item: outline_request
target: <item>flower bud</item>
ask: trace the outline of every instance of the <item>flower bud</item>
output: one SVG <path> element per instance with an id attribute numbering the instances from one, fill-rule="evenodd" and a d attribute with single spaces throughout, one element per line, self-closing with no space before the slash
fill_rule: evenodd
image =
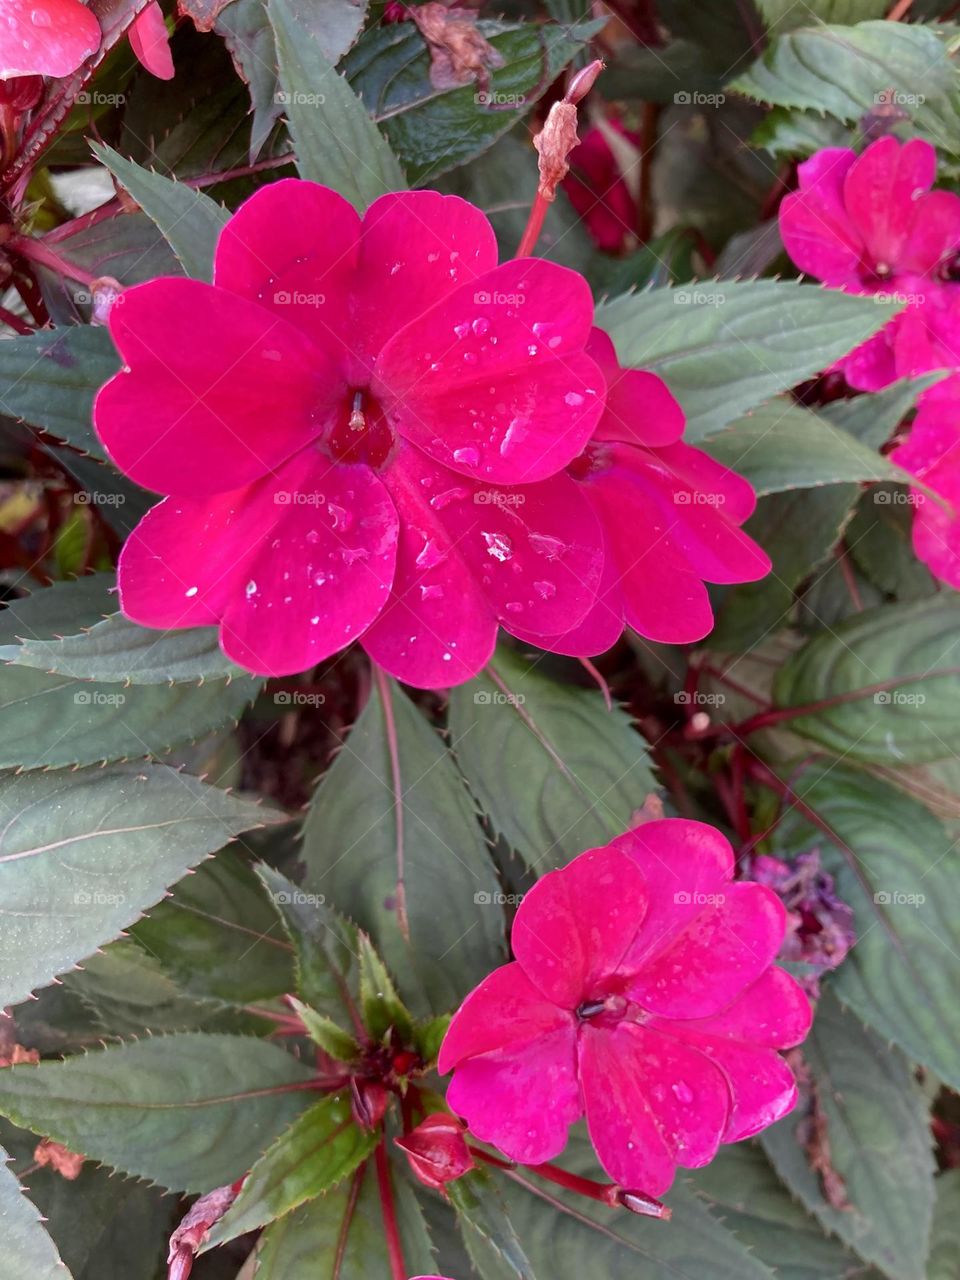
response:
<path id="1" fill-rule="evenodd" d="M 377 1128 L 382 1120 L 390 1100 L 390 1095 L 387 1089 L 377 1081 L 369 1080 L 359 1080 L 354 1076 L 350 1081 L 352 1114 L 357 1124 L 363 1129 L 371 1131 Z"/>
<path id="2" fill-rule="evenodd" d="M 413 1130 L 401 1138 L 395 1139 L 396 1143 L 406 1154 L 413 1173 L 423 1184 L 432 1189 L 443 1191 L 444 1185 L 461 1177 L 475 1167 L 464 1136 L 463 1128 L 455 1118 L 445 1113 L 437 1113 L 429 1116 Z"/>

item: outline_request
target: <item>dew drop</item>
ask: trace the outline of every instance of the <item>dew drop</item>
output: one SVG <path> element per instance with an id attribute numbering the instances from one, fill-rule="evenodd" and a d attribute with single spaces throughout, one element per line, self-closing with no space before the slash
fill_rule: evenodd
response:
<path id="1" fill-rule="evenodd" d="M 250 597 L 257 593 L 258 588 L 256 583 L 254 580 L 250 580 L 246 585 L 245 592 L 248 597 Z"/>
<path id="2" fill-rule="evenodd" d="M 534 589 L 541 599 L 547 600 L 555 596 L 557 588 L 554 583 L 547 580 L 542 580 L 533 582 Z"/>
<path id="3" fill-rule="evenodd" d="M 692 1091 L 686 1083 L 681 1081 L 673 1084 L 671 1087 L 674 1094 L 679 1101 L 685 1104 L 690 1104 L 693 1100 L 694 1096 Z"/>
<path id="4" fill-rule="evenodd" d="M 457 337 L 463 339 L 470 331 L 470 323 L 464 322 L 454 326 L 454 332 Z"/>
<path id="5" fill-rule="evenodd" d="M 513 553 L 512 542 L 508 536 L 502 533 L 482 531 L 482 536 L 486 544 L 488 554 L 500 562 L 505 562 L 511 560 Z"/>
<path id="6" fill-rule="evenodd" d="M 416 558 L 416 564 L 419 568 L 426 569 L 434 567 L 443 561 L 445 554 L 438 546 L 434 540 L 427 538 L 420 552 Z"/>
<path id="7" fill-rule="evenodd" d="M 198 593 L 199 588 L 196 586 L 192 586 L 186 590 L 184 594 L 187 598 L 191 598 L 195 597 Z"/>
<path id="8" fill-rule="evenodd" d="M 483 317 L 479 317 L 473 320 L 471 327 L 474 334 L 479 337 L 486 335 L 489 331 L 490 327 L 490 321 Z"/>
<path id="9" fill-rule="evenodd" d="M 560 557 L 568 550 L 567 545 L 560 539 L 550 535 L 531 532 L 528 536 L 530 544 L 535 553 L 544 556 L 551 561 Z"/>
<path id="10" fill-rule="evenodd" d="M 565 404 L 571 407 L 578 407 L 584 403 L 584 396 L 578 393 L 570 392 L 565 395 L 564 400 Z"/>
<path id="11" fill-rule="evenodd" d="M 425 601 L 433 599 L 434 600 L 441 599 L 444 594 L 443 587 L 438 584 L 431 584 L 429 585 L 420 585 L 420 591 L 421 599 Z"/>
<path id="12" fill-rule="evenodd" d="M 476 466 L 480 461 L 480 452 L 476 447 L 470 446 L 466 446 L 454 450 L 453 455 L 454 461 L 466 466 Z"/>

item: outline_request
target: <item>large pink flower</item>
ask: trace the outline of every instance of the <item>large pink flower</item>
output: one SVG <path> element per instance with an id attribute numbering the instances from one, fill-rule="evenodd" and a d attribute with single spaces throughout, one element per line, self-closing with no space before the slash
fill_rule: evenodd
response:
<path id="1" fill-rule="evenodd" d="M 82 62 L 101 46 L 101 30 L 95 15 L 79 0 L 3 0 L 0 22 L 0 80 L 21 76 L 37 75 L 63 78 L 76 70 Z"/>
<path id="2" fill-rule="evenodd" d="M 612 646 L 626 624 L 649 639 L 665 643 L 692 643 L 705 637 L 713 627 L 713 614 L 705 583 L 730 584 L 757 580 L 770 572 L 770 558 L 740 527 L 756 508 L 756 495 L 748 482 L 696 448 L 682 442 L 685 416 L 665 384 L 650 372 L 620 368 L 610 336 L 595 327 L 586 349 L 602 370 L 608 388 L 604 413 L 587 448 L 568 469 L 604 526 L 606 551 L 604 588 L 593 609 L 572 633 L 536 641 L 543 647 L 575 655 L 597 654 Z"/>
<path id="3" fill-rule="evenodd" d="M 908 438 L 891 453 L 891 460 L 923 482 L 926 488 L 939 496 L 941 501 L 918 489 L 911 490 L 911 499 L 915 507 L 912 534 L 915 552 L 935 576 L 953 587 L 960 589 L 960 377 L 955 375 L 932 387 L 923 395 Z"/>
<path id="4" fill-rule="evenodd" d="M 780 230 L 788 253 L 799 268 L 830 286 L 904 302 L 904 309 L 886 326 L 839 364 L 851 386 L 874 391 L 901 377 L 960 363 L 960 197 L 951 192 L 930 190 L 936 176 L 936 152 L 930 144 L 917 138 L 903 144 L 890 135 L 873 142 L 859 157 L 849 148 L 822 149 L 799 167 L 799 190 L 785 197 L 780 209 Z"/>
<path id="5" fill-rule="evenodd" d="M 603 412 L 604 378 L 588 353 L 593 301 L 582 277 L 538 258 L 498 264 L 493 231 L 480 211 L 460 199 L 422 191 L 384 196 L 361 218 L 341 196 L 317 184 L 287 179 L 260 190 L 231 218 L 217 245 L 213 283 L 163 278 L 128 290 L 110 312 L 110 330 L 125 365 L 96 398 L 95 426 L 117 465 L 140 484 L 168 497 L 147 515 L 124 546 L 118 570 L 123 612 L 144 625 L 167 628 L 219 623 L 224 652 L 252 671 L 275 676 L 305 669 L 358 638 L 381 666 L 414 685 L 449 685 L 473 676 L 492 653 L 498 624 L 544 638 L 575 627 L 595 602 L 603 565 L 602 530 L 589 502 L 563 468 L 582 451 Z"/>
<path id="6" fill-rule="evenodd" d="M 451 1023 L 438 1059 L 441 1073 L 455 1069 L 446 1100 L 477 1136 L 523 1164 L 548 1161 L 564 1149 L 569 1127 L 584 1114 L 603 1169 L 620 1185 L 657 1196 L 670 1187 L 677 1167 L 698 1168 L 713 1159 L 719 1144 L 748 1137 L 781 1118 L 796 1102 L 794 1075 L 776 1050 L 800 1043 L 810 1026 L 810 1005 L 796 981 L 772 964 L 785 935 L 786 913 L 778 898 L 763 885 L 733 880 L 734 860 L 730 845 L 716 830 L 699 822 L 670 819 L 649 822 L 542 878 L 523 900 L 511 929 L 514 961 L 496 970 L 467 998 Z"/>

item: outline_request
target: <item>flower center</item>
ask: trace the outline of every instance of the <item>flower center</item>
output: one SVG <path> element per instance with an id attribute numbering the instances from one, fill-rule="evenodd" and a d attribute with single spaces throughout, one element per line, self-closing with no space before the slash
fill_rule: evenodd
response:
<path id="1" fill-rule="evenodd" d="M 960 251 L 941 261 L 939 265 L 937 273 L 941 281 L 949 283 L 955 283 L 960 282 Z"/>
<path id="2" fill-rule="evenodd" d="M 630 1003 L 622 994 L 609 994 L 593 998 L 589 998 L 581 1003 L 575 1011 L 578 1019 L 599 1026 L 612 1026 L 621 1021 L 626 1014 Z"/>
<path id="3" fill-rule="evenodd" d="M 380 469 L 391 456 L 395 442 L 395 436 L 375 398 L 365 389 L 351 388 L 342 404 L 335 423 L 324 438 L 322 444 L 327 453 L 335 460 L 346 463 L 365 463 L 374 468 Z"/>

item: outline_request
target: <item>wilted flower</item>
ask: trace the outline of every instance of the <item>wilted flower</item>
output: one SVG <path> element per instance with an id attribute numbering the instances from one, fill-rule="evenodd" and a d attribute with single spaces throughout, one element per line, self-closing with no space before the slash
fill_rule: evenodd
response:
<path id="1" fill-rule="evenodd" d="M 786 249 L 798 267 L 829 285 L 854 293 L 879 294 L 904 307 L 882 330 L 839 363 L 851 386 L 875 391 L 902 377 L 957 364 L 960 340 L 960 196 L 944 190 L 930 191 L 936 176 L 936 152 L 928 142 L 916 138 L 904 143 L 887 135 L 872 143 L 859 157 L 849 148 L 826 148 L 799 166 L 799 190 L 785 197 L 780 208 L 780 229 Z"/>
<path id="2" fill-rule="evenodd" d="M 771 890 L 751 882 L 733 882 L 734 854 L 724 836 L 705 824 L 677 818 L 649 822 L 540 879 L 521 904 L 512 928 L 513 962 L 496 970 L 467 998 L 451 1023 L 439 1057 L 440 1072 L 455 1071 L 446 1099 L 452 1110 L 465 1118 L 472 1133 L 521 1163 L 539 1164 L 563 1150 L 569 1127 L 584 1114 L 601 1165 L 616 1182 L 658 1196 L 670 1186 L 677 1167 L 696 1168 L 711 1161 L 720 1143 L 749 1137 L 789 1112 L 797 1097 L 793 1074 L 777 1050 L 798 1044 L 809 1030 L 810 1006 L 798 983 L 772 963 L 783 941 L 787 913 Z"/>

